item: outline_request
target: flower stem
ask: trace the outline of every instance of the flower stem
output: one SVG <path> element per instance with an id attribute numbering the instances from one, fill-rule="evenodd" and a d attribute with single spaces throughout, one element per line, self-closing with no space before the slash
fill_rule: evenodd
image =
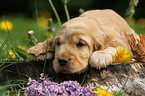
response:
<path id="1" fill-rule="evenodd" d="M 53 10 L 58 22 L 60 28 L 61 25 L 61 22 L 58 14 L 54 6 L 54 5 L 51 0 L 48 0 Z"/>
<path id="2" fill-rule="evenodd" d="M 68 20 L 70 20 L 70 18 L 67 6 L 67 1 L 65 0 L 64 3 L 64 7 L 67 19 Z"/>
<path id="3" fill-rule="evenodd" d="M 136 7 L 139 2 L 139 0 L 130 0 L 129 4 L 129 8 L 127 10 L 127 15 L 129 15 L 128 23 L 130 26 L 131 20 L 132 18 L 135 13 L 135 5 Z"/>
<path id="4" fill-rule="evenodd" d="M 133 6 L 129 16 L 128 23 L 130 26 L 131 24 L 131 19 L 132 19 L 135 12 L 134 8 Z"/>
<path id="5" fill-rule="evenodd" d="M 47 60 L 47 55 L 48 43 L 48 39 L 47 37 L 46 49 L 45 57 L 43 70 L 43 75 L 45 73 L 45 69 Z"/>
<path id="6" fill-rule="evenodd" d="M 35 11 L 36 15 L 35 13 L 36 17 L 36 21 L 37 25 L 36 24 L 37 28 L 37 32 L 39 33 L 39 29 L 38 22 L 38 13 L 37 4 L 36 0 L 34 0 L 35 6 Z"/>

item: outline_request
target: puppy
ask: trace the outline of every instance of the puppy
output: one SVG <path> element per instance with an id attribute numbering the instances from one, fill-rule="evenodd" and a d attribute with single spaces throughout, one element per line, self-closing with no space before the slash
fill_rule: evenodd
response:
<path id="1" fill-rule="evenodd" d="M 139 38 L 137 34 L 131 29 L 124 19 L 115 12 L 112 10 L 106 9 L 108 10 L 94 10 L 88 11 L 84 13 L 78 17 L 70 20 L 63 24 L 58 32 L 55 36 L 51 41 L 51 46 L 54 50 L 54 55 L 55 57 L 53 63 L 53 67 L 56 73 L 61 72 L 66 74 L 81 73 L 87 70 L 89 65 L 98 69 L 103 68 L 111 64 L 113 58 L 111 58 L 115 55 L 116 51 L 116 48 L 123 46 L 123 47 L 130 48 L 130 47 L 126 38 L 125 39 L 125 34 L 133 34 L 135 38 Z"/>
<path id="2" fill-rule="evenodd" d="M 137 38 L 139 37 L 138 36 L 129 26 L 124 19 L 112 10 L 107 9 L 109 10 L 94 10 L 88 11 L 84 13 L 78 17 L 70 20 L 63 24 L 58 32 L 52 41 L 52 45 L 55 50 L 55 58 L 53 62 L 53 67 L 55 71 L 56 72 L 60 72 L 68 74 L 79 73 L 81 73 L 87 70 L 89 63 L 91 67 L 94 67 L 98 69 L 105 67 L 112 63 L 112 58 L 115 54 L 116 52 L 116 48 L 123 46 L 124 47 L 130 48 L 130 47 L 126 38 L 125 39 L 125 34 L 132 34 Z"/>

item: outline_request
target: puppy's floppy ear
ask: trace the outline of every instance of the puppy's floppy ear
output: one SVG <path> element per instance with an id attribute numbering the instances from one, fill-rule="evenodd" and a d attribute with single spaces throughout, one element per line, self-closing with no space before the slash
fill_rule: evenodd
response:
<path id="1" fill-rule="evenodd" d="M 96 38 L 94 38 L 93 41 L 93 47 L 94 51 L 101 50 L 102 50 L 104 46 L 103 45 L 101 42 L 101 41 Z"/>
<path id="2" fill-rule="evenodd" d="M 92 43 L 93 41 L 92 45 L 93 44 L 92 48 L 93 46 L 93 51 L 102 50 L 104 47 L 103 41 L 104 39 L 103 40 L 104 36 L 100 33 L 102 32 L 96 32 L 98 31 L 94 30 L 93 30 L 91 35 L 90 33 L 91 41 Z"/>
<path id="3" fill-rule="evenodd" d="M 54 39 L 50 39 L 52 40 L 48 40 L 48 49 L 46 50 L 49 51 L 54 52 L 55 50 L 54 41 L 53 43 Z M 46 43 L 47 41 L 47 40 L 45 41 Z"/>
<path id="4" fill-rule="evenodd" d="M 101 50 L 103 49 L 103 45 L 101 43 L 95 42 L 94 43 L 93 47 L 94 45 L 94 51 Z"/>
<path id="5" fill-rule="evenodd" d="M 31 54 L 32 59 L 35 60 L 44 60 L 45 59 L 46 49 L 47 47 L 47 59 L 53 59 L 55 50 L 55 48 L 53 44 L 53 39 L 49 40 L 48 39 L 48 43 L 47 45 L 47 40 L 43 42 L 40 42 L 34 46 L 28 49 L 27 52 L 29 54 Z"/>

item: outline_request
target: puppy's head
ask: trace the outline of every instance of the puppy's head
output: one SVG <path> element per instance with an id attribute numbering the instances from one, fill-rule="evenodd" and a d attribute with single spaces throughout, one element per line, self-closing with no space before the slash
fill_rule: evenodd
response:
<path id="1" fill-rule="evenodd" d="M 96 42 L 94 43 L 94 38 L 93 36 L 95 35 L 93 31 L 95 31 L 96 30 L 92 22 L 83 18 L 78 18 L 80 17 L 73 19 L 69 21 L 62 25 L 62 26 L 58 33 L 54 38 L 53 41 L 53 45 L 55 48 L 55 58 L 53 62 L 53 67 L 56 72 L 60 72 L 68 74 L 79 73 L 81 73 L 87 70 L 88 66 L 88 60 L 94 50 L 96 50 L 96 48 L 100 48 L 100 44 Z"/>

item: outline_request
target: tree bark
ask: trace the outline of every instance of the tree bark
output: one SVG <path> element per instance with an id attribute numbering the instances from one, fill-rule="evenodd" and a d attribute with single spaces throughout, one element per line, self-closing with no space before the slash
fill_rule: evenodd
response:
<path id="1" fill-rule="evenodd" d="M 117 64 L 109 66 L 106 68 L 99 71 L 91 70 L 91 75 L 89 75 L 89 79 L 91 76 L 91 82 L 87 85 L 93 88 L 97 87 L 101 88 L 106 89 L 109 91 L 113 92 L 117 91 L 117 92 L 121 91 L 126 96 L 137 96 L 135 95 L 145 96 L 145 64 L 143 63 L 136 63 L 132 64 Z"/>

